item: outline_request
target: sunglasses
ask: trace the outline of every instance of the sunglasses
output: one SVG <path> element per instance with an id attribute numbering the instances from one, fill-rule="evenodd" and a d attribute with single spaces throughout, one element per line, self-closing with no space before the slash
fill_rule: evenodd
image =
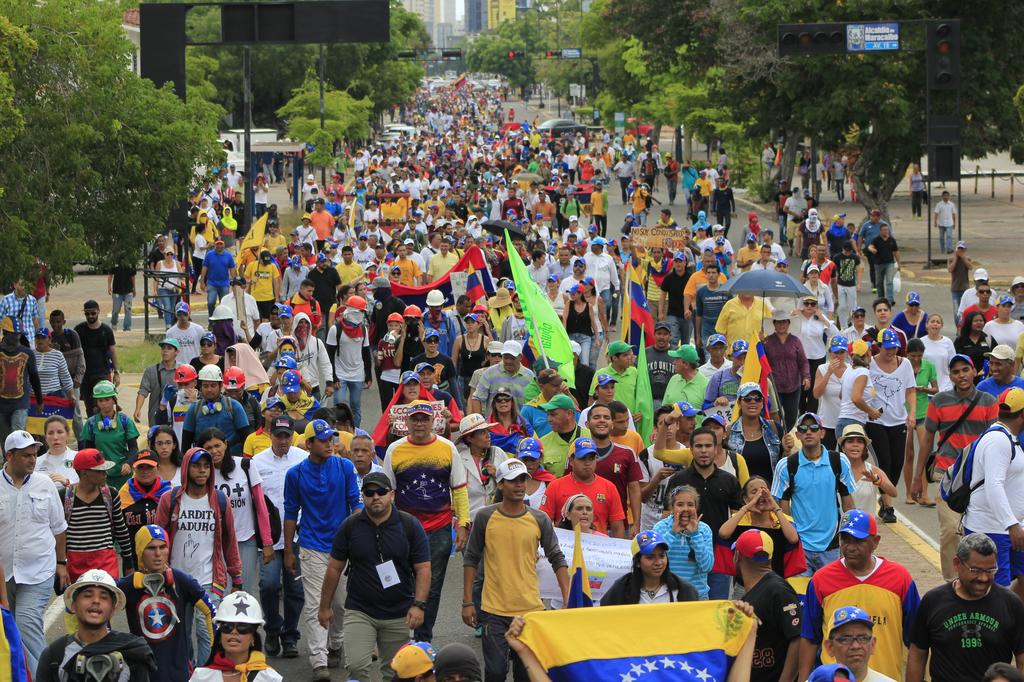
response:
<path id="1" fill-rule="evenodd" d="M 256 624 L 248 623 L 236 623 L 224 622 L 219 625 L 218 629 L 223 633 L 237 632 L 238 634 L 245 635 L 250 635 L 255 633 L 258 627 Z"/>
<path id="2" fill-rule="evenodd" d="M 751 403 L 759 403 L 763 401 L 763 397 L 758 394 L 753 394 L 742 397 L 741 400 L 742 402 Z"/>
<path id="3" fill-rule="evenodd" d="M 389 491 L 378 488 L 374 487 L 376 488 L 364 489 L 362 492 L 364 498 L 377 497 L 383 497 L 387 495 Z"/>
<path id="4" fill-rule="evenodd" d="M 817 424 L 802 424 L 797 427 L 797 431 L 801 433 L 811 432 L 812 433 L 816 433 L 820 431 L 822 427 Z"/>
<path id="5" fill-rule="evenodd" d="M 424 341 L 424 343 L 432 344 L 436 344 L 440 341 L 436 338 L 429 338 Z"/>
<path id="6" fill-rule="evenodd" d="M 858 319 L 862 319 L 866 317 L 866 313 L 857 313 L 852 316 L 852 317 Z"/>
<path id="7" fill-rule="evenodd" d="M 501 395 L 494 398 L 494 402 L 510 402 L 512 401 L 512 397 L 504 395 Z"/>
<path id="8" fill-rule="evenodd" d="M 989 295 L 993 292 L 989 289 L 981 290 L 983 289 L 979 289 L 975 292 L 979 295 Z"/>
<path id="9" fill-rule="evenodd" d="M 215 345 L 215 343 L 210 341 L 201 341 L 200 344 L 202 346 L 207 345 L 211 346 Z"/>
<path id="10" fill-rule="evenodd" d="M 807 301 L 808 302 L 804 302 L 804 306 L 809 307 L 815 307 L 819 304 L 817 302 L 813 302 Z"/>

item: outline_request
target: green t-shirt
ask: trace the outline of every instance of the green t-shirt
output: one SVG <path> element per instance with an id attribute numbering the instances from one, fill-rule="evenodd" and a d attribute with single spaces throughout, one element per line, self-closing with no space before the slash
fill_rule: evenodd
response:
<path id="1" fill-rule="evenodd" d="M 568 441 L 553 431 L 543 436 L 540 440 L 543 451 L 543 465 L 546 469 L 557 477 L 564 476 L 570 450 L 573 446 L 575 439 L 591 435 L 589 429 L 577 425 Z"/>
<path id="2" fill-rule="evenodd" d="M 916 387 L 921 388 L 930 386 L 931 382 L 937 380 L 937 373 L 933 363 L 928 360 L 922 360 L 921 366 L 916 375 Z M 925 419 L 930 396 L 922 391 L 918 391 L 916 395 L 916 402 L 917 400 L 915 419 L 919 421 Z"/>
<path id="3" fill-rule="evenodd" d="M 88 419 L 83 427 L 81 440 L 91 441 L 96 449 L 100 451 L 107 460 L 113 462 L 115 466 L 107 471 L 107 484 L 117 491 L 132 475 L 121 475 L 121 468 L 127 459 L 130 449 L 136 449 L 139 433 L 132 419 L 123 412 L 118 412 L 117 416 L 109 420 L 109 428 L 104 428 L 104 419 L 97 414 Z"/>

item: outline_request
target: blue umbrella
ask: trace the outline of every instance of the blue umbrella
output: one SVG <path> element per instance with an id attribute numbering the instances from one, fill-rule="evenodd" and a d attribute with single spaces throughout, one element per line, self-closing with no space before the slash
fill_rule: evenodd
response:
<path id="1" fill-rule="evenodd" d="M 764 297 L 790 297 L 797 298 L 812 294 L 805 286 L 790 275 L 772 270 L 757 270 L 743 273 L 727 282 L 722 290 L 736 295 L 743 294 L 760 295 Z"/>

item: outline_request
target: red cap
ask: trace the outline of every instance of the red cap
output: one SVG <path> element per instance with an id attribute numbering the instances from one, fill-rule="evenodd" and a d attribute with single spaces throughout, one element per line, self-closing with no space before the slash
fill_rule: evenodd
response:
<path id="1" fill-rule="evenodd" d="M 748 559 L 761 560 L 770 560 L 774 550 L 774 544 L 770 536 L 763 531 L 755 529 L 749 529 L 741 534 L 735 543 L 733 543 L 732 548 Z"/>
<path id="2" fill-rule="evenodd" d="M 73 463 L 73 468 L 78 472 L 89 470 L 106 471 L 113 467 L 114 463 L 105 459 L 103 455 L 97 449 L 91 448 L 86 448 L 78 452 L 74 458 Z"/>

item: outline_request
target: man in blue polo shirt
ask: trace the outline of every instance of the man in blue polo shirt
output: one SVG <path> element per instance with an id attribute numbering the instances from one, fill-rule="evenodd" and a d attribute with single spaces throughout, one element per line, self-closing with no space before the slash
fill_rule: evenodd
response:
<path id="1" fill-rule="evenodd" d="M 335 536 L 319 603 L 319 623 L 327 628 L 335 618 L 332 603 L 338 585 L 347 563 L 348 577 L 344 621 L 346 666 L 352 679 L 369 682 L 375 650 L 379 653 L 381 680 L 393 679 L 390 663 L 399 648 L 409 640 L 409 630 L 417 628 L 423 621 L 431 580 L 430 550 L 426 533 L 416 517 L 394 508 L 394 490 L 389 478 L 384 472 L 370 472 L 364 476 L 361 489 L 365 502 L 363 512 L 348 517 Z"/>
<path id="2" fill-rule="evenodd" d="M 349 459 L 331 455 L 332 442 L 336 432 L 325 420 L 315 419 L 308 424 L 303 435 L 309 453 L 307 459 L 288 470 L 285 476 L 284 497 L 285 510 L 283 528 L 285 570 L 294 575 L 297 571 L 294 541 L 300 510 L 303 517 L 298 539 L 305 602 L 301 618 L 314 680 L 330 680 L 329 667 L 340 667 L 344 635 L 340 618 L 335 618 L 328 629 L 319 625 L 318 614 L 323 584 L 328 567 L 335 534 L 346 518 L 363 507 L 360 497 L 357 472 Z M 335 612 L 340 614 L 343 600 L 336 597 Z"/>
<path id="3" fill-rule="evenodd" d="M 798 452 L 780 460 L 776 466 L 771 493 L 779 501 L 783 511 L 792 516 L 794 523 L 800 530 L 800 538 L 805 550 L 807 569 L 803 575 L 810 576 L 816 570 L 840 557 L 836 533 L 841 513 L 854 507 L 851 493 L 856 487 L 848 459 L 843 454 L 829 451 L 821 445 L 824 429 L 818 415 L 808 412 L 800 416 L 796 422 L 797 436 L 802 446 Z"/>
<path id="4" fill-rule="evenodd" d="M 208 311 L 211 316 L 218 301 L 230 292 L 230 280 L 235 277 L 236 265 L 233 256 L 225 250 L 224 240 L 217 239 L 213 250 L 207 252 L 199 278 L 199 292 L 205 286 L 207 294 L 208 306 Z"/>

